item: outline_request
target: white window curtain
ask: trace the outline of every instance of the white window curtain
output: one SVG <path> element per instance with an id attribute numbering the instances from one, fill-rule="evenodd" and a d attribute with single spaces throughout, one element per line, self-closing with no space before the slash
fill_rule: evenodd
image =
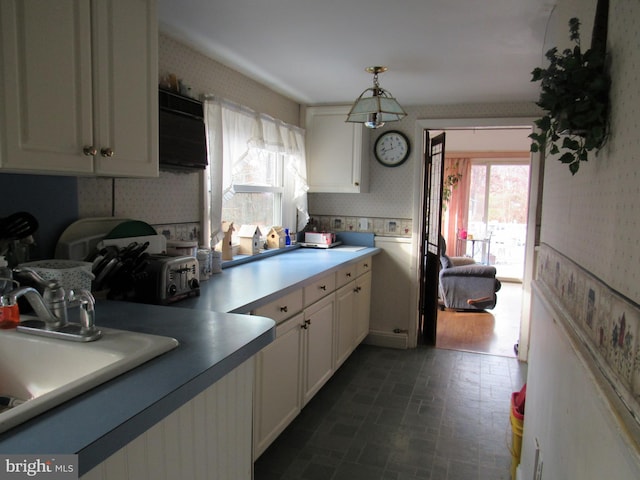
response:
<path id="1" fill-rule="evenodd" d="M 207 97 L 204 104 L 209 156 L 209 166 L 208 185 L 204 185 L 210 192 L 210 200 L 205 211 L 210 222 L 205 221 L 203 227 L 205 238 L 210 237 L 212 246 L 223 238 L 222 225 L 222 207 L 223 199 L 228 199 L 233 195 L 234 173 L 243 162 L 258 159 L 263 151 L 280 152 L 284 157 L 284 184 L 282 221 L 284 225 L 296 225 L 299 231 L 308 222 L 306 167 L 304 137 L 304 130 L 284 123 L 231 102 L 213 97 Z"/>

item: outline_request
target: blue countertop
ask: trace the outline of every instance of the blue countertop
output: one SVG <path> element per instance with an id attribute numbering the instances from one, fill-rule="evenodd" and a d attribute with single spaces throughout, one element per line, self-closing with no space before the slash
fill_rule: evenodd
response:
<path id="1" fill-rule="evenodd" d="M 96 304 L 96 325 L 173 337 L 181 343 L 178 347 L 142 365 L 0 435 L 0 452 L 4 454 L 78 453 L 80 476 L 85 473 L 221 378 L 272 341 L 275 335 L 275 323 L 268 318 L 237 314 L 245 313 L 317 278 L 363 258 L 377 254 L 380 250 L 376 248 L 366 248 L 359 251 L 300 249 L 227 269 L 202 283 L 200 297 L 184 300 L 168 307 L 123 302 L 101 301 Z"/>
<path id="2" fill-rule="evenodd" d="M 335 271 L 351 263 L 357 263 L 360 259 L 380 253 L 380 248 L 366 247 L 355 252 L 349 249 L 337 247 L 330 249 L 301 248 L 277 255 L 225 269 L 221 273 L 212 275 L 210 279 L 201 283 L 201 295 L 175 303 L 176 307 L 223 312 L 246 313 L 257 307 L 265 304 L 328 273 Z"/>

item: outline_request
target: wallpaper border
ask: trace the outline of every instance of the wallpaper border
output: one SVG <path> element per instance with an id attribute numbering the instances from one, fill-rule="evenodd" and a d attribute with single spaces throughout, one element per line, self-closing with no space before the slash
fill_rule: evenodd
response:
<path id="1" fill-rule="evenodd" d="M 558 305 L 565 314 L 566 321 L 588 351 L 596 365 L 614 389 L 617 395 L 634 418 L 635 422 L 640 426 L 640 345 L 638 338 L 640 331 L 640 306 L 610 287 L 601 280 L 567 257 L 546 244 L 541 244 L 538 253 L 538 265 L 536 282 L 542 285 L 553 302 Z"/>

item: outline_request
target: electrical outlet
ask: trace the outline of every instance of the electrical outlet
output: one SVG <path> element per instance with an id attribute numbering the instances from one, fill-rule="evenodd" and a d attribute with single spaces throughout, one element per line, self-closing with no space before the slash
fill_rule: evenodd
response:
<path id="1" fill-rule="evenodd" d="M 538 439 L 535 438 L 536 449 L 535 454 L 534 471 L 534 475 L 533 480 L 542 480 L 542 476 L 543 464 L 541 450 Z"/>

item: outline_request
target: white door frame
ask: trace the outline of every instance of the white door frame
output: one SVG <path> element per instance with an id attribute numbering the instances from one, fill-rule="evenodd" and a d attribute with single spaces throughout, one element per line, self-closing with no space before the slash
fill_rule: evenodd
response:
<path id="1" fill-rule="evenodd" d="M 411 301 L 413 308 L 414 328 L 409 333 L 409 347 L 415 347 L 417 342 L 419 322 L 418 295 L 419 283 L 420 235 L 423 227 L 421 223 L 424 165 L 423 161 L 425 148 L 423 144 L 423 130 L 445 130 L 455 128 L 494 127 L 528 127 L 535 128 L 534 122 L 538 117 L 524 117 L 461 118 L 425 119 L 418 119 L 415 124 L 414 145 L 421 146 L 419 151 L 416 147 L 416 152 L 413 193 L 413 205 L 412 258 L 411 273 L 414 284 Z M 528 353 L 530 314 L 531 282 L 533 278 L 535 269 L 535 241 L 537 210 L 539 206 L 538 198 L 541 193 L 538 188 L 541 165 L 539 154 L 533 154 L 531 159 L 529 203 L 527 226 L 527 242 L 526 246 L 523 285 L 523 295 L 519 345 L 519 359 L 525 362 Z"/>

